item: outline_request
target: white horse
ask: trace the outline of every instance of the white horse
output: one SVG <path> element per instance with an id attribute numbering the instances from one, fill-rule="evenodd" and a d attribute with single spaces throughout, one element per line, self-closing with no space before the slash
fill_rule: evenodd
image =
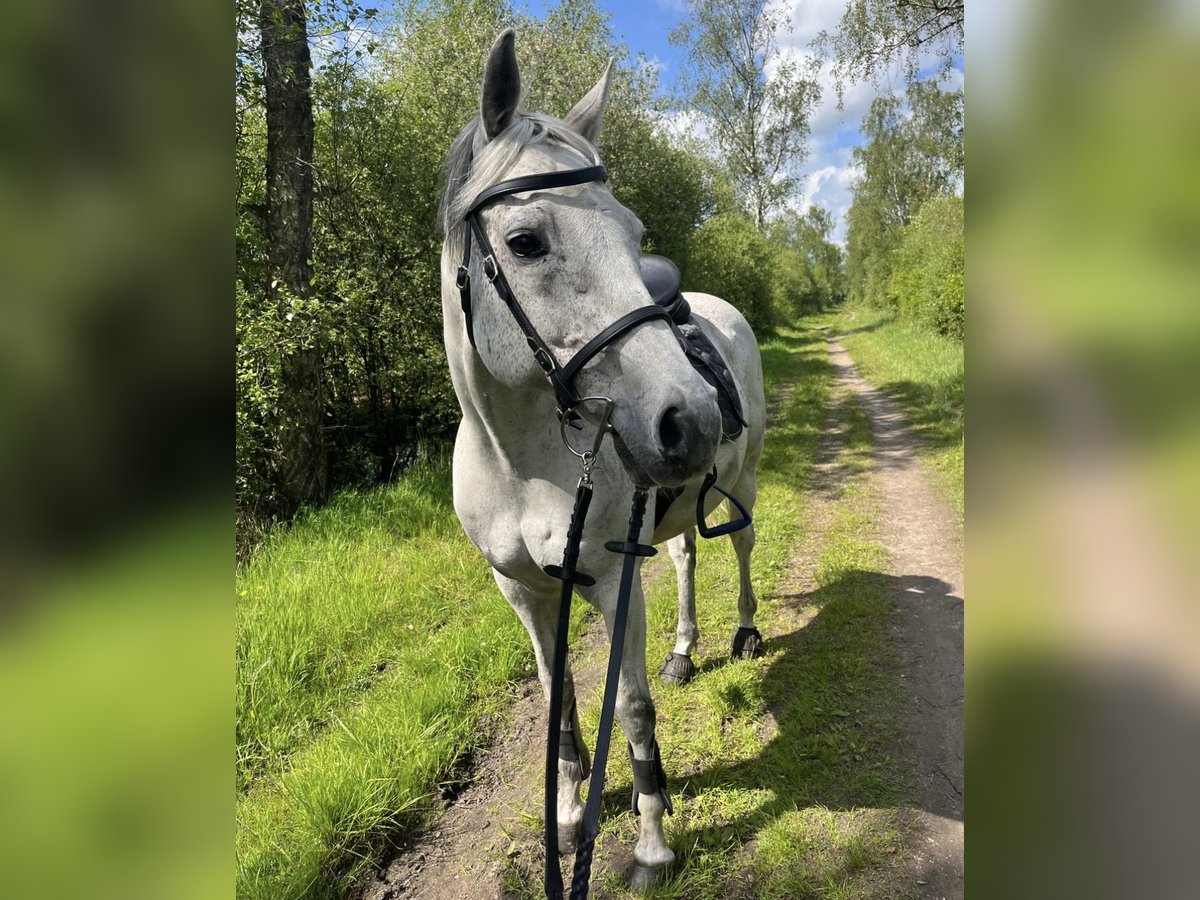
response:
<path id="1" fill-rule="evenodd" d="M 612 65 L 563 120 L 524 112 L 512 31 L 498 36 L 484 70 L 480 116 L 464 127 L 446 159 L 442 220 L 445 237 L 441 261 L 445 348 L 463 417 L 454 446 L 454 508 L 467 534 L 491 564 L 496 582 L 532 638 L 540 680 L 548 697 L 561 585 L 542 569 L 561 560 L 581 465 L 562 443 L 556 397 L 512 312 L 485 275 L 484 252 L 473 252 L 469 264 L 471 335 L 456 278 L 470 231 L 463 221 L 478 194 L 502 180 L 599 165 L 596 143 L 609 93 Z M 716 392 L 686 358 L 669 323 L 661 319 L 646 322 L 606 346 L 573 379 L 579 397 L 610 397 L 613 438 L 599 452 L 592 506 L 580 548 L 579 567 L 596 581 L 576 591 L 605 617 L 611 638 L 622 556 L 605 550 L 605 541 L 624 538 L 634 486 L 683 488 L 656 527 L 651 513 L 641 532 L 641 543 L 667 543 L 678 573 L 679 619 L 671 674 L 691 676 L 690 657 L 699 635 L 694 610 L 696 507 L 702 477 L 716 466 L 719 485 L 752 507 L 755 497 L 755 468 L 762 449 L 765 409 L 761 362 L 756 340 L 744 317 L 725 301 L 704 293 L 688 293 L 694 319 L 725 359 L 740 392 L 746 425 L 737 440 L 723 442 Z M 598 181 L 504 195 L 477 216 L 512 293 L 560 366 L 607 325 L 651 302 L 638 270 L 643 225 Z M 655 711 L 647 676 L 645 611 L 639 571 L 631 596 L 617 699 L 617 719 L 639 761 L 656 760 Z M 568 664 L 561 709 L 553 710 L 568 743 L 572 733 L 579 762 L 564 758 L 558 763 L 557 806 L 560 841 L 568 847 L 584 813 L 579 792 L 588 757 L 579 728 Z M 637 793 L 634 808 L 641 813 L 634 880 L 639 887 L 653 882 L 675 859 L 662 834 L 666 792 Z M 731 535 L 740 565 L 739 627 L 752 629 L 757 602 L 750 579 L 753 526 Z M 596 414 L 586 403 L 577 410 L 594 426 Z M 721 501 L 714 491 L 706 502 L 706 514 Z"/>

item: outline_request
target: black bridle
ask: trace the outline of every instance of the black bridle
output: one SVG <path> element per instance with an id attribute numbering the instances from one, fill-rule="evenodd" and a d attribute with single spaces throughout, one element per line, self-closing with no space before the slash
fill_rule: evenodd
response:
<path id="1" fill-rule="evenodd" d="M 468 338 L 475 348 L 470 273 L 472 238 L 478 243 L 483 254 L 482 271 L 513 316 L 535 358 L 554 390 L 560 418 L 569 418 L 582 401 L 574 387 L 574 380 L 585 365 L 603 349 L 625 334 L 646 322 L 662 320 L 674 327 L 669 314 L 664 308 L 651 304 L 639 307 L 622 316 L 586 343 L 565 365 L 561 365 L 526 314 L 509 285 L 486 234 L 480 215 L 483 210 L 500 199 L 519 193 L 556 188 L 607 180 L 607 172 L 602 165 L 555 172 L 543 173 L 506 180 L 484 190 L 476 198 L 464 216 L 468 228 L 464 238 L 463 260 L 457 271 L 456 282 L 465 319 Z"/>
<path id="2" fill-rule="evenodd" d="M 514 194 L 608 180 L 602 165 L 508 179 L 480 192 L 463 217 L 467 224 L 462 261 L 456 279 L 469 342 L 475 347 L 470 270 L 472 240 L 480 245 L 483 273 L 512 314 L 536 360 L 554 390 L 564 443 L 583 462 L 561 566 L 545 565 L 544 572 L 561 582 L 559 618 L 551 670 L 550 711 L 545 769 L 545 891 L 548 898 L 562 900 L 563 886 L 558 861 L 557 780 L 560 749 L 579 756 L 572 732 L 565 733 L 573 746 L 564 749 L 559 724 L 562 712 L 570 610 L 575 585 L 595 585 L 595 579 L 576 569 L 585 521 L 593 490 L 591 474 L 605 435 L 614 431 L 609 422 L 614 403 L 610 398 L 579 396 L 573 382 L 585 365 L 609 345 L 638 326 L 659 319 L 667 322 L 683 346 L 678 330 L 666 308 L 649 303 L 623 315 L 586 343 L 566 364 L 561 366 L 522 308 L 505 277 L 484 228 L 479 214 L 495 201 Z M 592 856 L 596 839 L 630 599 L 638 558 L 656 555 L 655 547 L 639 543 L 649 491 L 639 484 L 634 491 L 626 541 L 607 541 L 606 550 L 624 555 L 613 628 L 607 675 L 587 801 L 579 832 L 570 896 L 572 900 L 584 900 L 588 894 Z M 631 744 L 628 751 L 634 771 L 633 811 L 636 815 L 638 794 L 659 795 L 668 812 L 672 810 L 656 741 L 652 760 L 635 760 Z M 579 406 L 590 399 L 604 402 L 592 449 L 579 453 L 566 438 L 566 426 L 577 424 Z M 729 494 L 716 487 L 737 506 L 743 518 L 705 533 L 703 503 L 710 487 L 715 487 L 716 468 L 705 480 L 696 507 L 702 536 L 710 537 L 750 525 L 749 512 Z"/>

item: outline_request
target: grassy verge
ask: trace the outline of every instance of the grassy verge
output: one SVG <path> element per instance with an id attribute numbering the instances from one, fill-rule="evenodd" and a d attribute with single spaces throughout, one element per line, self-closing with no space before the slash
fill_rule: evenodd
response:
<path id="1" fill-rule="evenodd" d="M 449 464 L 442 459 L 414 469 L 400 484 L 380 491 L 346 493 L 262 545 L 238 577 L 236 660 L 237 895 L 246 900 L 337 896 L 397 832 L 419 823 L 458 761 L 471 752 L 503 718 L 513 684 L 534 669 L 530 640 L 493 584 L 487 565 L 463 534 L 452 511 Z"/>
<path id="2" fill-rule="evenodd" d="M 962 521 L 964 507 L 964 348 L 962 344 L 896 318 L 891 313 L 868 308 L 845 308 L 823 319 L 837 335 L 868 381 L 894 398 L 902 405 L 909 423 L 926 447 L 928 462 L 938 488 L 954 505 Z"/>
<path id="3" fill-rule="evenodd" d="M 703 636 L 695 658 L 702 675 L 686 688 L 666 688 L 653 679 L 659 742 L 677 806 L 666 822 L 668 841 L 679 857 L 675 876 L 653 891 L 653 897 L 715 900 L 733 897 L 903 897 L 907 888 L 878 887 L 897 864 L 906 831 L 898 808 L 908 798 L 903 761 L 893 756 L 900 705 L 884 590 L 882 549 L 872 541 L 871 497 L 852 476 L 866 469 L 871 443 L 869 423 L 853 396 L 830 398 L 831 371 L 821 334 L 807 329 L 764 345 L 764 369 L 778 412 L 760 465 L 754 569 L 760 604 L 758 620 L 769 645 L 763 660 L 728 662 L 729 642 L 736 625 L 737 563 L 729 540 L 701 541 L 696 577 L 698 622 Z M 610 872 L 599 879 L 604 897 L 631 898 L 617 855 L 627 853 L 637 827 L 628 807 L 631 773 L 619 760 L 610 766 L 597 869 L 609 858 Z M 840 403 L 848 483 L 821 513 L 811 508 L 804 495 L 831 401 Z M 648 667 L 653 671 L 673 646 L 676 611 L 675 579 L 657 579 L 648 593 Z M 510 860 L 506 883 L 514 897 L 538 897 L 539 873 L 528 862 Z M 809 532 L 821 532 L 803 572 L 814 589 L 787 593 L 796 575 L 793 554 Z M 583 703 L 584 729 L 594 734 L 599 696 Z"/>

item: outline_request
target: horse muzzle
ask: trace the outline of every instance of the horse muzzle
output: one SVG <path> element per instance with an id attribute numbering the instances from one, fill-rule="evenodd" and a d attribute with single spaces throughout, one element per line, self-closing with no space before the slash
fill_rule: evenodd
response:
<path id="1" fill-rule="evenodd" d="M 616 431 L 620 438 L 617 442 L 618 453 L 634 481 L 644 486 L 676 487 L 699 476 L 712 468 L 721 435 L 721 417 L 714 393 L 710 403 L 690 404 L 678 397 L 664 403 L 657 413 L 648 417 L 621 415 L 625 411 L 618 408 L 614 413 Z"/>

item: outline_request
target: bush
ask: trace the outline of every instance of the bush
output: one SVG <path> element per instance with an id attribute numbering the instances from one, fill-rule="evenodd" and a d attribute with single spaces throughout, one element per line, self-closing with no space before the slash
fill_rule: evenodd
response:
<path id="1" fill-rule="evenodd" d="M 689 267 L 684 286 L 687 290 L 701 291 L 722 297 L 741 311 L 755 331 L 761 334 L 769 331 L 774 324 L 772 289 L 775 270 L 775 252 L 750 219 L 739 213 L 723 213 L 708 220 L 694 232 L 689 253 Z"/>
<path id="2" fill-rule="evenodd" d="M 965 318 L 964 251 L 964 214 L 962 197 L 935 197 L 926 202 L 903 232 L 900 244 L 894 253 L 887 294 L 902 316 L 921 323 L 945 335 L 961 340 L 964 336 Z"/>

